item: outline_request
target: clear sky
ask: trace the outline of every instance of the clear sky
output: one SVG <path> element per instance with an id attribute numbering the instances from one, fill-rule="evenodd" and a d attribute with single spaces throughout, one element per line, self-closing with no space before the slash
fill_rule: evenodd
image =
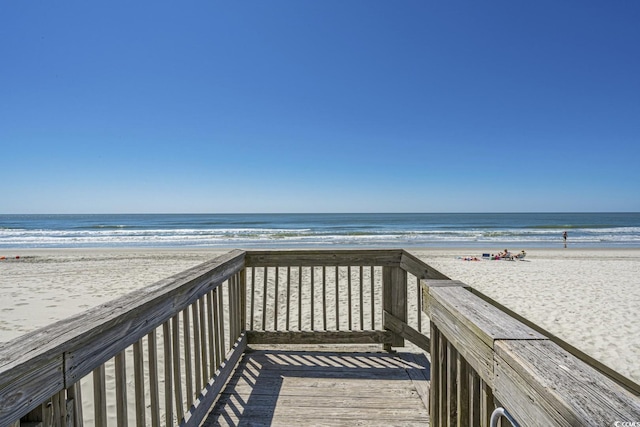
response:
<path id="1" fill-rule="evenodd" d="M 316 0 L 204 1 L 4 1 L 0 3 L 0 213 L 259 212 L 415 212 L 640 211 L 640 4 L 637 0 L 439 1 Z"/>

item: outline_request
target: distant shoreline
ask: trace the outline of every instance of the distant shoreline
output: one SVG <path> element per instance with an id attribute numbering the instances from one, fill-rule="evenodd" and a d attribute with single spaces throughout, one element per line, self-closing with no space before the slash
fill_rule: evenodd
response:
<path id="1" fill-rule="evenodd" d="M 241 247 L 254 248 L 318 248 L 386 248 L 390 247 L 419 248 L 425 247 L 444 248 L 468 247 L 482 250 L 493 247 L 559 248 L 564 246 L 563 232 L 568 231 L 567 244 L 572 247 L 589 248 L 612 248 L 625 247 L 640 248 L 640 213 L 569 213 L 417 214 L 214 214 L 58 215 L 0 215 L 0 249 L 39 248 L 112 248 L 119 247 L 142 248 L 189 248 L 224 249 Z"/>

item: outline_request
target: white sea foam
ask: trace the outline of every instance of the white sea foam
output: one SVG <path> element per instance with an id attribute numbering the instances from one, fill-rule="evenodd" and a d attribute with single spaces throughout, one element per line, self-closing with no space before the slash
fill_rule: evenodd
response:
<path id="1" fill-rule="evenodd" d="M 320 246 L 391 246 L 468 245 L 472 246 L 505 244 L 523 246 L 554 246 L 562 243 L 562 228 L 557 225 L 533 225 L 527 228 L 512 220 L 512 225 L 501 227 L 495 225 L 506 221 L 503 215 L 497 215 L 499 221 L 490 216 L 477 216 L 485 220 L 473 222 L 475 215 L 459 223 L 450 223 L 447 215 L 437 216 L 439 223 L 424 222 L 414 219 L 404 221 L 404 216 L 379 217 L 353 218 L 346 221 L 341 217 L 315 216 L 312 221 L 305 216 L 240 216 L 231 217 L 205 216 L 148 216 L 128 218 L 128 223 L 119 216 L 100 218 L 80 216 L 56 218 L 50 228 L 23 228 L 20 218 L 9 218 L 16 226 L 0 225 L 0 248 L 21 247 L 26 248 L 148 246 L 176 247 L 193 246 L 225 247 L 289 245 Z M 633 226 L 607 227 L 603 218 L 600 225 L 591 218 L 595 225 L 569 228 L 569 243 L 585 246 L 637 246 L 640 242 L 640 227 Z M 46 218 L 35 217 L 34 221 L 46 224 Z M 531 222 L 531 216 L 525 216 L 519 220 Z M 489 217 L 491 224 L 484 224 Z"/>

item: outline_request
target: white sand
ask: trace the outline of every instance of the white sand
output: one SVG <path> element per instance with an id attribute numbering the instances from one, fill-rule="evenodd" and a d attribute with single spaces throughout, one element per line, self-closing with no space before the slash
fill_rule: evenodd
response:
<path id="1" fill-rule="evenodd" d="M 60 249 L 56 250 L 20 250 L 9 253 L 5 250 L 0 256 L 7 256 L 6 260 L 0 262 L 0 342 L 5 342 L 18 336 L 101 304 L 216 257 L 228 250 L 175 250 L 153 249 Z M 14 256 L 21 256 L 17 261 Z"/>
<path id="2" fill-rule="evenodd" d="M 640 383 L 640 321 L 638 315 L 640 304 L 640 250 L 633 249 L 569 250 L 529 249 L 526 261 L 464 261 L 456 257 L 471 255 L 479 256 L 482 250 L 464 249 L 416 249 L 411 251 L 432 266 L 452 278 L 469 284 L 635 381 Z M 215 249 L 111 249 L 75 250 L 35 250 L 3 251 L 0 255 L 9 258 L 0 262 L 0 341 L 7 341 L 20 335 L 82 311 L 203 262 L 227 251 Z"/>
<path id="3" fill-rule="evenodd" d="M 640 276 L 640 249 L 618 249 L 594 250 L 569 248 L 556 250 L 530 249 L 525 261 L 465 261 L 455 258 L 459 256 L 479 254 L 470 249 L 438 251 L 430 250 L 412 251 L 430 265 L 452 278 L 468 284 L 636 382 L 640 382 Z"/>

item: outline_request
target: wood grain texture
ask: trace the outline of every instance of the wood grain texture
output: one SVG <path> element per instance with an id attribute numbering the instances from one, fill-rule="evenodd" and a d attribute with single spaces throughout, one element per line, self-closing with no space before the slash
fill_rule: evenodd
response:
<path id="1" fill-rule="evenodd" d="M 145 426 L 146 422 L 145 416 L 146 412 L 145 395 L 145 389 L 144 385 L 145 381 L 145 373 L 142 341 L 138 341 L 133 345 L 134 355 L 134 373 L 135 393 L 136 425 Z"/>
<path id="2" fill-rule="evenodd" d="M 238 362 L 246 350 L 247 342 L 246 334 L 243 333 L 233 344 L 227 353 L 219 371 L 205 386 L 203 391 L 199 395 L 196 405 L 189 408 L 189 410 L 184 419 L 180 424 L 181 427 L 195 427 L 200 426 L 202 422 L 207 416 L 215 400 L 231 375 L 234 371 Z"/>
<path id="3" fill-rule="evenodd" d="M 470 287 L 469 291 L 475 295 L 482 299 L 531 328 L 543 335 L 556 344 L 576 357 L 599 371 L 627 389 L 637 396 L 640 396 L 640 384 L 638 384 L 609 367 L 605 365 L 601 362 L 561 339 L 548 331 L 494 300 L 476 289 Z"/>
<path id="4" fill-rule="evenodd" d="M 428 314 L 431 320 L 437 327 L 443 337 L 452 342 L 454 346 L 471 366 L 481 377 L 490 383 L 493 382 L 493 349 L 462 321 L 447 310 L 437 301 L 431 300 L 428 304 Z"/>
<path id="5" fill-rule="evenodd" d="M 481 378 L 491 386 L 493 385 L 493 345 L 496 340 L 512 339 L 517 340 L 543 340 L 547 338 L 476 296 L 463 287 L 453 287 L 429 287 L 427 298 L 427 312 L 432 321 L 439 327 L 441 331 L 473 368 L 477 371 Z"/>
<path id="6" fill-rule="evenodd" d="M 550 341 L 505 341 L 496 343 L 496 356 L 495 365 L 496 377 L 494 394 L 508 409 L 511 414 L 524 425 L 612 425 L 617 421 L 640 421 L 640 399 L 616 383 Z"/>
<path id="7" fill-rule="evenodd" d="M 421 279 L 431 279 L 448 280 L 449 278 L 445 275 L 427 264 L 409 252 L 403 250 L 401 254 L 401 258 L 399 266 L 406 271 Z"/>
<path id="8" fill-rule="evenodd" d="M 150 409 L 151 419 L 151 427 L 160 427 L 160 403 L 159 396 L 158 353 L 156 334 L 155 330 L 148 334 L 147 338 L 148 346 L 148 350 L 149 386 Z"/>
<path id="9" fill-rule="evenodd" d="M 429 300 L 437 302 L 463 324 L 468 330 L 472 331 L 486 344 L 492 347 L 495 340 L 508 339 L 517 340 L 546 339 L 546 337 L 527 326 L 490 304 L 477 297 L 463 287 L 446 287 L 442 288 L 429 288 Z"/>
<path id="10" fill-rule="evenodd" d="M 439 353 L 440 343 L 440 332 L 436 325 L 430 321 L 430 385 L 429 408 L 430 418 L 434 425 L 439 425 L 440 417 L 439 405 L 441 396 L 439 392 L 440 388 L 440 371 L 441 369 Z"/>
<path id="11" fill-rule="evenodd" d="M 378 343 L 382 344 L 391 343 L 393 334 L 389 331 L 247 331 L 248 341 L 251 344 L 359 344 Z"/>
<path id="12" fill-rule="evenodd" d="M 363 353 L 310 351 L 306 352 L 265 350 L 247 352 L 203 426 L 232 425 L 315 425 L 323 426 L 350 425 L 385 426 L 393 425 L 412 426 L 424 426 L 429 424 L 428 413 L 415 384 L 422 381 L 425 366 L 419 365 L 420 358 L 406 357 L 385 353 Z"/>
<path id="13" fill-rule="evenodd" d="M 385 329 L 387 329 L 405 338 L 420 348 L 427 352 L 429 352 L 431 348 L 429 338 L 411 327 L 406 323 L 386 311 L 383 314 L 383 321 Z"/>
<path id="14" fill-rule="evenodd" d="M 119 427 L 127 427 L 128 423 L 127 399 L 126 376 L 126 364 L 125 353 L 121 352 L 115 356 L 115 373 L 116 407 L 117 423 Z"/>
<path id="15" fill-rule="evenodd" d="M 178 312 L 186 308 L 213 288 L 218 286 L 242 267 L 242 255 L 234 252 L 233 256 L 227 255 L 189 270 L 187 274 L 177 275 L 131 294 L 86 312 L 84 317 L 74 318 L 60 328 L 67 332 L 61 332 L 68 340 L 55 351 L 66 350 L 65 378 L 70 382 L 75 382 L 115 354 L 131 345 Z M 71 334 L 71 329 L 75 330 L 75 334 Z"/>
<path id="16" fill-rule="evenodd" d="M 247 251 L 245 260 L 247 267 L 304 266 L 360 266 L 375 265 L 386 266 L 399 265 L 402 254 L 402 250 L 337 250 L 329 249 L 327 250 L 285 250 L 273 251 L 267 250 L 263 251 L 253 250 Z"/>
<path id="17" fill-rule="evenodd" d="M 16 371 L 6 371 L 6 375 L 0 376 L 0 425 L 6 425 L 25 415 L 38 406 L 46 399 L 58 392 L 64 388 L 63 365 L 62 355 L 47 354 L 35 359 L 32 365 L 20 365 L 15 367 Z"/>

